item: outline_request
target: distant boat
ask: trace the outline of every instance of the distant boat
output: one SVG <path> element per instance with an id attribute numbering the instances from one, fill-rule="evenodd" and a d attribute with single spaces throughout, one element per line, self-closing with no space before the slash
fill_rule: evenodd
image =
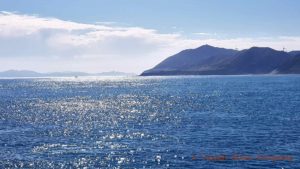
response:
<path id="1" fill-rule="evenodd" d="M 78 78 L 77 74 L 76 76 L 75 74 L 74 78 Z"/>

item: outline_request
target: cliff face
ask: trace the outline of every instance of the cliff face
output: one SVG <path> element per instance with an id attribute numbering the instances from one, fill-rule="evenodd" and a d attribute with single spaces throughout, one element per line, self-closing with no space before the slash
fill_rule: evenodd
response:
<path id="1" fill-rule="evenodd" d="M 229 49 L 219 48 L 207 45 L 205 45 L 198 48 L 194 49 L 185 50 L 166 59 L 153 68 L 149 70 L 145 71 L 141 74 L 142 76 L 161 75 L 219 75 L 242 74 L 256 74 L 279 73 L 299 73 L 299 65 L 298 63 L 299 55 L 295 55 L 296 52 L 292 52 L 288 53 L 283 51 L 279 51 L 269 48 L 253 47 L 249 49 L 240 51 Z"/>

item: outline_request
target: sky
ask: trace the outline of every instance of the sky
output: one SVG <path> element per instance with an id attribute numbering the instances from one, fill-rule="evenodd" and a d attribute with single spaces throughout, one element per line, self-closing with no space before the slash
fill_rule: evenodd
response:
<path id="1" fill-rule="evenodd" d="M 42 72 L 71 71 L 97 72 L 116 71 L 139 73 L 154 66 L 167 57 L 187 48 L 194 48 L 207 44 L 219 47 L 245 49 L 254 46 L 271 47 L 280 51 L 284 46 L 288 51 L 295 50 L 300 50 L 300 1 L 296 0 L 196 0 L 108 0 L 53 0 L 49 1 L 43 0 L 28 0 L 24 1 L 16 0 L 0 0 L 0 71 L 12 69 L 24 70 L 24 69 Z"/>

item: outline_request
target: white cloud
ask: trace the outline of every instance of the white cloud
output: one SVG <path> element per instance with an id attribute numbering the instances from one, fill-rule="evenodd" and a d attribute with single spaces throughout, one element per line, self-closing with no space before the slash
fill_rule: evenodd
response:
<path id="1" fill-rule="evenodd" d="M 253 46 L 267 46 L 282 50 L 283 46 L 289 49 L 299 49 L 300 37 L 257 38 L 216 39 L 206 35 L 216 35 L 208 33 L 197 33 L 203 37 L 197 39 L 186 38 L 180 33 L 176 33 L 162 34 L 155 30 L 138 27 L 125 27 L 115 26 L 116 23 L 110 24 L 99 22 L 95 24 L 85 24 L 53 18 L 46 18 L 33 15 L 28 15 L 6 12 L 0 12 L 0 55 L 1 69 L 29 69 L 41 71 L 52 71 L 75 70 L 92 72 L 96 72 L 114 70 L 140 73 L 140 72 L 153 66 L 168 56 L 187 48 L 194 48 L 204 44 L 208 44 L 222 47 L 243 49 Z"/>

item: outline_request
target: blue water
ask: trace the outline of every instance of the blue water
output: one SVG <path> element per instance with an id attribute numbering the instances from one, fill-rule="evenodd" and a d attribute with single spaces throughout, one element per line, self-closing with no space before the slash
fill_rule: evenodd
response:
<path id="1" fill-rule="evenodd" d="M 289 76 L 204 76 L 170 77 L 85 78 L 5 79 L 0 80 L 0 168 L 144 168 L 255 168 L 259 169 L 268 168 L 300 168 L 300 76 L 291 75 Z M 234 159 L 233 156 L 245 156 L 249 158 L 241 160 Z M 267 157 L 278 158 L 277 160 L 266 160 Z"/>

